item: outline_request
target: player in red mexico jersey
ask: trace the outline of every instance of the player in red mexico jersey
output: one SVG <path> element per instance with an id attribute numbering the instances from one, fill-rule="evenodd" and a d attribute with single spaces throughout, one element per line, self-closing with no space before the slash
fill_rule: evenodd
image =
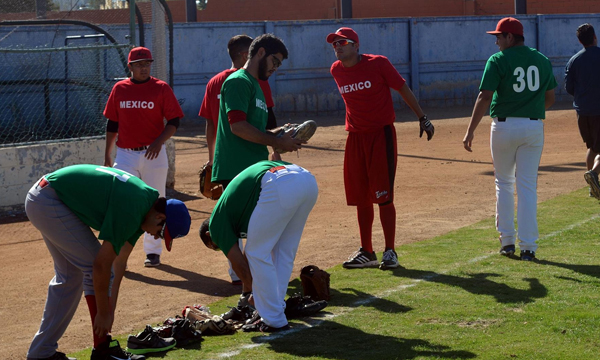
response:
<path id="1" fill-rule="evenodd" d="M 149 75 L 153 58 L 149 49 L 142 47 L 131 49 L 128 60 L 128 65 L 133 77 L 117 82 L 113 88 L 103 113 L 107 120 L 105 157 L 104 166 L 114 167 L 132 174 L 140 178 L 148 185 L 158 190 L 161 197 L 165 196 L 166 179 L 168 170 L 168 159 L 164 144 L 175 132 L 184 114 L 170 86 L 164 82 Z M 160 266 L 161 243 L 149 234 L 144 235 L 144 248 L 146 255 L 145 266 Z M 116 139 L 117 149 L 116 157 L 113 165 L 111 154 Z M 164 125 L 164 119 L 168 119 L 167 126 Z"/>
<path id="2" fill-rule="evenodd" d="M 374 218 L 373 203 L 378 204 L 385 240 L 385 249 L 382 260 L 379 265 L 380 269 L 391 269 L 399 266 L 395 246 L 395 234 L 396 212 L 393 200 L 394 181 L 397 163 L 397 146 L 396 133 L 394 125 L 395 115 L 390 88 L 398 91 L 404 100 L 420 120 L 421 135 L 426 132 L 429 140 L 433 137 L 434 128 L 421 108 L 416 98 L 399 73 L 385 56 L 363 54 L 359 54 L 359 39 L 357 33 L 351 28 L 343 27 L 327 36 L 327 42 L 332 44 L 338 61 L 334 62 L 330 71 L 335 80 L 346 107 L 346 120 L 345 127 L 348 132 L 344 162 L 344 180 L 347 203 L 357 207 L 357 211 L 361 242 L 361 248 L 356 252 L 342 265 L 346 268 L 359 268 L 377 266 L 378 262 L 372 246 L 372 225 Z"/>
<path id="3" fill-rule="evenodd" d="M 208 164 L 212 165 L 216 138 L 216 130 L 218 126 L 220 97 L 221 89 L 224 82 L 232 73 L 243 67 L 247 60 L 249 48 L 253 40 L 250 36 L 244 35 L 236 35 L 229 40 L 228 45 L 228 52 L 232 61 L 231 68 L 224 70 L 211 78 L 207 85 L 203 101 L 198 115 L 206 119 L 206 135 L 209 154 Z M 267 130 L 277 128 L 276 118 L 273 109 L 274 103 L 270 86 L 268 80 L 259 80 L 259 84 L 264 94 L 267 106 L 268 112 Z M 281 160 L 280 154 L 273 152 L 270 155 L 270 160 Z"/>

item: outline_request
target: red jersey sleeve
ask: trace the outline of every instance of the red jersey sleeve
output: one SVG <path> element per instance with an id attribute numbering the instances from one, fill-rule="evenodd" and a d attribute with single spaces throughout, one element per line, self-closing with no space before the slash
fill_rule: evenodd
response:
<path id="1" fill-rule="evenodd" d="M 381 71 L 383 76 L 389 87 L 397 91 L 398 91 L 402 88 L 406 81 L 398 72 L 390 61 L 385 56 L 381 56 Z"/>
<path id="2" fill-rule="evenodd" d="M 226 69 L 213 77 L 207 84 L 204 99 L 199 114 L 199 116 L 203 117 L 212 121 L 216 129 L 218 125 L 220 106 L 220 94 L 222 86 L 227 77 L 236 71 L 236 69 Z"/>
<path id="3" fill-rule="evenodd" d="M 268 108 L 274 107 L 274 102 L 272 96 L 272 92 L 268 80 L 259 80 L 259 84 L 263 92 L 265 99 L 267 107 Z"/>
<path id="4" fill-rule="evenodd" d="M 115 103 L 115 95 L 117 87 L 119 83 L 118 83 L 113 86 L 113 87 L 109 96 L 109 98 L 106 104 L 103 114 L 106 118 L 115 122 L 119 122 L 117 109 L 118 109 L 117 105 Z"/>
<path id="5" fill-rule="evenodd" d="M 229 123 L 232 124 L 239 122 L 246 121 L 247 117 L 246 113 L 240 110 L 232 110 L 227 113 Z"/>
<path id="6" fill-rule="evenodd" d="M 213 94 L 214 90 L 214 86 L 215 78 L 213 77 L 207 84 L 202 104 L 198 115 L 208 120 L 214 120 L 214 115 L 211 110 L 210 101 L 211 103 L 212 96 L 218 96 Z M 218 120 L 218 114 L 216 114 L 217 118 Z"/>
<path id="7" fill-rule="evenodd" d="M 180 118 L 180 119 L 184 117 L 184 114 L 175 95 L 173 91 L 169 85 L 165 83 L 163 87 L 163 116 L 167 119 Z"/>

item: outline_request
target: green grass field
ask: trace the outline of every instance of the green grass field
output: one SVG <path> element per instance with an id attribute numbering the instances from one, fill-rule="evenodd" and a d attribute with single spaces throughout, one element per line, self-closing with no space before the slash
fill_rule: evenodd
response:
<path id="1" fill-rule="evenodd" d="M 600 359 L 600 261 L 597 254 L 600 247 L 600 204 L 589 196 L 586 188 L 542 203 L 538 213 L 540 236 L 536 262 L 523 262 L 498 255 L 499 243 L 492 218 L 430 240 L 403 246 L 397 249 L 402 267 L 392 271 L 373 269 L 346 270 L 339 266 L 329 269 L 331 276 L 332 300 L 320 317 L 291 322 L 292 330 L 272 335 L 239 332 L 233 336 L 205 337 L 203 342 L 184 349 L 177 349 L 154 355 L 149 358 L 182 359 L 363 359 Z M 238 301 L 233 297 L 209 305 L 213 313 L 219 314 Z M 290 284 L 289 294 L 300 291 L 299 279 Z M 89 358 L 90 348 L 74 355 L 81 359 Z M 123 347 L 127 344 L 125 336 L 119 338 Z"/>

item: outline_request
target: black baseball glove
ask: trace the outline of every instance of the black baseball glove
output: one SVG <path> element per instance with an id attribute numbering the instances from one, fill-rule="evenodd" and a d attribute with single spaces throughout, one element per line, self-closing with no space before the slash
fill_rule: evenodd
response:
<path id="1" fill-rule="evenodd" d="M 300 318 L 301 317 L 310 316 L 324 309 L 328 305 L 327 301 L 323 300 L 315 301 L 309 296 L 303 296 L 297 293 L 285 300 L 286 303 L 285 314 L 288 319 Z"/>
<path id="2" fill-rule="evenodd" d="M 420 136 L 418 137 L 422 138 L 423 132 L 427 132 L 427 141 L 431 140 L 434 135 L 434 127 L 432 123 L 428 120 L 427 115 L 425 115 L 419 119 L 420 125 Z"/>

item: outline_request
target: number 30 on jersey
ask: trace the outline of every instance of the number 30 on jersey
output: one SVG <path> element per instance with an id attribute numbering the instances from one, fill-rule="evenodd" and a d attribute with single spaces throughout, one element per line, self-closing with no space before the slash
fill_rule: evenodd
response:
<path id="1" fill-rule="evenodd" d="M 524 91 L 526 87 L 531 91 L 537 91 L 540 86 L 540 82 L 539 71 L 536 66 L 529 66 L 526 71 L 521 67 L 515 68 L 513 75 L 517 76 L 517 83 L 513 84 L 513 88 L 515 92 L 520 93 Z"/>

